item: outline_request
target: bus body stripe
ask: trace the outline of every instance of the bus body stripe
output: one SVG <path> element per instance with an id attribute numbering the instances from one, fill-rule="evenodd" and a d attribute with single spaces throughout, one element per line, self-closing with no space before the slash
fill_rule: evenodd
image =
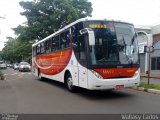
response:
<path id="1" fill-rule="evenodd" d="M 47 75 L 54 75 L 59 73 L 65 69 L 69 62 L 72 54 L 72 50 L 68 49 L 70 50 L 66 50 L 54 53 L 43 55 L 38 56 L 34 57 L 34 63 L 36 68 L 41 70 L 40 71 L 40 72 Z"/>

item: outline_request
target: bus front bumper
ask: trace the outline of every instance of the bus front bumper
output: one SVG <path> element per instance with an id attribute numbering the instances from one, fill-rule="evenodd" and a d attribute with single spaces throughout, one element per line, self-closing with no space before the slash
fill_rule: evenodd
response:
<path id="1" fill-rule="evenodd" d="M 93 90 L 101 90 L 116 89 L 127 88 L 131 88 L 139 85 L 140 79 L 140 72 L 139 70 L 138 74 L 130 78 L 122 78 L 106 79 L 100 79 L 96 77 L 96 76 L 89 72 L 88 81 L 88 89 Z"/>

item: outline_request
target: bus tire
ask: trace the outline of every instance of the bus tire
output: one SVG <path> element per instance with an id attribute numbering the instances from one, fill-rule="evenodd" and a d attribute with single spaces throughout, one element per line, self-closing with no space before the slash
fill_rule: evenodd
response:
<path id="1" fill-rule="evenodd" d="M 67 89 L 71 92 L 76 92 L 76 86 L 73 85 L 73 82 L 72 77 L 70 73 L 69 72 L 66 76 L 66 81 L 65 79 Z"/>

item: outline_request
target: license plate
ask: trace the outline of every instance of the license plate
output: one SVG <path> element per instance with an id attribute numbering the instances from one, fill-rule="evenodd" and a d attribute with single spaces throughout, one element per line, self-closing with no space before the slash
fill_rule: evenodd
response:
<path id="1" fill-rule="evenodd" d="M 116 89 L 120 89 L 124 88 L 124 85 L 116 85 Z"/>

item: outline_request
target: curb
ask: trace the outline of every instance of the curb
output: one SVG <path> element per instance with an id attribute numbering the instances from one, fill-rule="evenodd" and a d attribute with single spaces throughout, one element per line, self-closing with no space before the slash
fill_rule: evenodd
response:
<path id="1" fill-rule="evenodd" d="M 146 92 L 150 93 L 159 94 L 160 94 L 160 90 L 152 89 L 145 88 L 141 87 L 137 87 L 133 88 L 133 89 Z"/>

